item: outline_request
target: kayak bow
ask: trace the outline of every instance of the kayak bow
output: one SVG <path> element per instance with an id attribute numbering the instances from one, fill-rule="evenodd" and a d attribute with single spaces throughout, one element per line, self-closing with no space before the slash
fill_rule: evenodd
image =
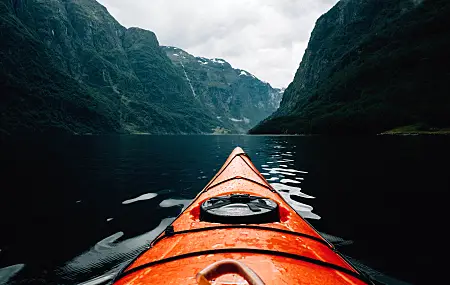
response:
<path id="1" fill-rule="evenodd" d="M 236 148 L 230 155 L 221 169 L 178 218 L 142 253 L 122 270 L 117 277 L 114 284 L 229 284 L 310 284 L 314 285 L 343 284 L 372 284 L 337 252 L 332 244 L 325 240 L 308 222 L 298 215 L 270 185 L 252 163 L 250 159 L 241 148 Z"/>

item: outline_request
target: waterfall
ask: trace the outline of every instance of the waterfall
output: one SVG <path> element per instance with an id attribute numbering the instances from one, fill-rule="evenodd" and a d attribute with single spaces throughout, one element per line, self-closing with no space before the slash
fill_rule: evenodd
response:
<path id="1" fill-rule="evenodd" d="M 185 69 L 185 68 L 184 64 L 180 61 L 180 63 L 183 69 L 185 76 L 192 91 L 194 98 L 197 98 L 197 95 L 192 85 L 190 78 L 189 78 Z"/>

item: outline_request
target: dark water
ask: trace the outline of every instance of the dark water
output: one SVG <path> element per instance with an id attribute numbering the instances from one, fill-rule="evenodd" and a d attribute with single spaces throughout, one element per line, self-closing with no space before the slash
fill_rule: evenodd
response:
<path id="1" fill-rule="evenodd" d="M 358 261 L 393 278 L 414 284 L 429 284 L 444 279 L 442 253 L 446 246 L 446 235 L 449 181 L 450 137 L 371 137 L 365 138 L 337 137 L 193 136 L 123 136 L 103 137 L 89 136 L 52 139 L 26 139 L 2 146 L 1 162 L 0 245 L 0 283 L 23 284 L 79 284 L 102 275 L 106 279 L 120 266 L 134 256 L 174 219 L 216 172 L 235 146 L 241 146 L 248 152 L 254 163 L 301 214 L 306 217 L 319 231 L 343 239 L 329 238 L 340 244 L 340 251 Z M 393 284 L 393 279 L 383 279 Z"/>

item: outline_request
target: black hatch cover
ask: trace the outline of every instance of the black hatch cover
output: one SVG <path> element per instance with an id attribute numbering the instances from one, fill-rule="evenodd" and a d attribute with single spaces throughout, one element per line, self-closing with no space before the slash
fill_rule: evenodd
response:
<path id="1" fill-rule="evenodd" d="M 200 220 L 208 222 L 227 224 L 256 224 L 278 222 L 280 221 L 278 204 L 271 199 L 247 194 L 233 194 L 231 195 L 213 197 L 202 203 L 200 213 Z"/>

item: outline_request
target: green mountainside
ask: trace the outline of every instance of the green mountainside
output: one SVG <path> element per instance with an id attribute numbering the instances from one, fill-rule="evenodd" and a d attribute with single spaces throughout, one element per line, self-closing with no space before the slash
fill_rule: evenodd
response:
<path id="1" fill-rule="evenodd" d="M 392 1 L 370 0 L 342 0 L 318 20 L 307 49 L 294 80 L 286 90 L 280 107 L 273 115 L 250 131 L 250 133 L 329 134 L 375 134 L 406 126 L 414 126 L 423 131 L 449 128 L 450 124 L 450 72 L 448 68 L 450 61 L 450 1 L 444 0 L 404 0 Z"/>
<path id="2" fill-rule="evenodd" d="M 227 61 L 217 58 L 213 59 L 209 59 L 202 57 L 196 57 L 176 47 L 164 47 L 166 54 L 178 68 L 183 75 L 191 89 L 191 93 L 200 103 L 205 108 L 213 112 L 220 121 L 231 130 L 237 132 L 245 132 L 276 111 L 282 98 L 283 90 L 281 89 L 272 88 L 270 84 L 260 80 L 247 71 L 239 69 L 234 69 Z"/>
<path id="3" fill-rule="evenodd" d="M 192 95 L 191 90 L 184 77 L 160 47 L 155 35 L 151 32 L 135 28 L 127 29 L 120 25 L 103 6 L 93 0 L 0 0 L 0 134 L 10 134 L 36 132 L 53 133 L 150 133 L 155 134 L 178 133 L 210 133 L 223 125 L 214 113 L 204 108 Z"/>

